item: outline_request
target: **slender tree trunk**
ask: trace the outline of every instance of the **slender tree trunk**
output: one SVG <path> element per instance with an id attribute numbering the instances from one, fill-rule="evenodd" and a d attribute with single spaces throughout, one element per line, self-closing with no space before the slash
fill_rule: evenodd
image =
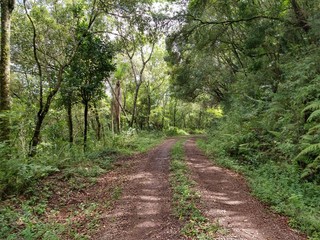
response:
<path id="1" fill-rule="evenodd" d="M 29 154 L 27 154 L 31 157 L 35 156 L 36 154 L 37 147 L 40 142 L 40 135 L 43 122 L 49 110 L 53 99 L 60 88 L 62 81 L 62 75 L 64 71 L 64 67 L 61 67 L 59 70 L 57 83 L 55 87 L 49 94 L 46 99 L 44 106 L 41 101 L 40 103 L 40 108 L 38 112 L 37 117 L 36 123 L 34 131 L 33 136 L 30 142 Z"/>
<path id="2" fill-rule="evenodd" d="M 90 102 L 86 101 L 84 103 L 84 129 L 83 138 L 84 136 L 83 149 L 85 153 L 87 149 L 87 140 L 88 124 L 88 113 L 89 103 Z"/>
<path id="3" fill-rule="evenodd" d="M 100 141 L 101 139 L 101 124 L 99 115 L 97 107 L 95 102 L 93 103 L 94 109 L 95 118 L 97 126 L 96 131 L 97 140 Z"/>
<path id="4" fill-rule="evenodd" d="M 136 87 L 134 95 L 134 100 L 133 104 L 132 117 L 130 122 L 129 127 L 133 127 L 133 125 L 136 119 L 136 114 L 137 104 L 138 96 L 141 84 L 137 84 Z"/>
<path id="5" fill-rule="evenodd" d="M 14 8 L 15 0 L 2 0 L 1 3 L 1 49 L 0 72 L 0 132 L 0 142 L 6 142 L 10 140 L 10 121 L 9 117 L 6 112 L 10 111 L 11 107 L 10 92 L 10 43 L 11 21 L 11 15 Z"/>
<path id="6" fill-rule="evenodd" d="M 151 98 L 150 94 L 148 94 L 148 98 L 147 98 L 148 100 L 147 105 L 148 103 L 147 108 L 147 128 L 149 131 L 151 127 L 150 126 L 150 122 L 151 108 Z"/>
<path id="7" fill-rule="evenodd" d="M 115 127 L 115 131 L 116 133 L 120 133 L 121 127 L 121 92 L 121 88 L 120 81 L 117 81 L 115 90 L 113 96 L 114 97 L 112 107 L 113 124 Z"/>
<path id="8" fill-rule="evenodd" d="M 67 118 L 68 124 L 69 136 L 69 140 L 70 146 L 72 145 L 74 141 L 73 132 L 73 126 L 72 109 L 72 104 L 71 97 L 70 95 L 72 94 L 69 94 L 69 99 L 71 99 L 67 101 Z"/>
<path id="9" fill-rule="evenodd" d="M 202 112 L 200 109 L 199 113 L 198 124 L 197 128 L 200 129 L 202 128 Z"/>
<path id="10" fill-rule="evenodd" d="M 165 94 L 163 101 L 162 112 L 161 128 L 161 130 L 163 130 L 165 126 L 165 118 L 166 114 L 167 98 Z"/>
<path id="11" fill-rule="evenodd" d="M 175 101 L 173 112 L 173 127 L 176 127 L 176 121 L 177 107 L 177 101 Z"/>
<path id="12" fill-rule="evenodd" d="M 49 110 L 52 98 L 54 97 L 50 95 L 49 95 L 46 103 L 43 110 L 40 110 L 37 115 L 37 119 L 36 124 L 34 130 L 33 136 L 30 143 L 29 154 L 30 157 L 34 157 L 36 154 L 37 147 L 40 142 L 40 137 L 42 125 L 45 118 Z"/>

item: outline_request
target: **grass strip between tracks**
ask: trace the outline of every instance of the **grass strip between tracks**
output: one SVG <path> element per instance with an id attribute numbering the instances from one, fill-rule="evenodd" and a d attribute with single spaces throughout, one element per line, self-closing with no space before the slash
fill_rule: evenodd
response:
<path id="1" fill-rule="evenodd" d="M 185 161 L 184 151 L 183 146 L 184 140 L 179 140 L 173 147 L 171 151 L 171 159 L 170 168 L 171 174 L 170 179 L 170 183 L 173 190 L 173 194 L 174 210 L 175 216 L 179 218 L 184 224 L 182 230 L 181 229 L 182 234 L 193 239 L 212 239 L 220 228 L 218 224 L 213 224 L 203 215 L 201 211 L 197 206 L 200 202 L 200 196 L 193 188 L 194 184 L 191 180 L 189 176 L 189 170 L 187 165 Z"/>

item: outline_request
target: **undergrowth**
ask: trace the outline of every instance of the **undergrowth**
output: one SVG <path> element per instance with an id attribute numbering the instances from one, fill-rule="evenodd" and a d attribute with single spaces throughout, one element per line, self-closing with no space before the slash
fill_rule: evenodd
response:
<path id="1" fill-rule="evenodd" d="M 199 147 L 205 151 L 210 156 L 214 159 L 215 163 L 242 173 L 247 177 L 253 194 L 262 201 L 270 205 L 273 211 L 289 216 L 289 223 L 291 227 L 298 229 L 308 234 L 309 238 L 315 240 L 320 240 L 320 186 L 313 183 L 301 180 L 299 169 L 293 164 L 270 161 L 264 164 L 253 166 L 242 164 L 235 159 L 223 155 L 216 152 L 214 145 L 202 140 L 198 140 Z"/>
<path id="2" fill-rule="evenodd" d="M 5 197 L 9 195 L 21 193 L 34 184 L 40 179 L 56 173 L 62 172 L 68 178 L 75 176 L 95 177 L 107 171 L 111 166 L 115 156 L 126 155 L 130 155 L 139 152 L 144 152 L 159 143 L 165 136 L 161 133 L 151 133 L 146 132 L 138 134 L 129 133 L 118 135 L 108 136 L 102 141 L 90 141 L 87 153 L 82 152 L 82 146 L 75 144 L 71 147 L 65 142 L 58 146 L 46 146 L 46 149 L 40 147 L 38 155 L 32 158 L 27 157 L 27 152 L 19 151 L 14 151 L 11 155 L 10 160 L 0 159 L 0 198 Z"/>
<path id="3" fill-rule="evenodd" d="M 212 239 L 219 228 L 218 224 L 211 224 L 208 219 L 204 216 L 198 208 L 197 205 L 199 203 L 200 197 L 198 193 L 191 188 L 193 188 L 193 184 L 188 175 L 188 168 L 184 160 L 183 141 L 181 140 L 176 143 L 172 149 L 171 153 L 172 161 L 171 159 L 170 169 L 172 173 L 170 180 L 172 188 L 174 193 L 173 197 L 175 210 L 175 214 L 179 219 L 183 221 L 184 225 L 182 229 L 182 234 L 193 239 Z"/>
<path id="4" fill-rule="evenodd" d="M 79 192 L 95 184 L 100 176 L 113 168 L 114 159 L 123 155 L 131 155 L 138 152 L 144 152 L 163 141 L 164 135 L 160 133 L 147 133 L 133 134 L 129 133 L 110 137 L 104 141 L 92 143 L 87 153 L 81 152 L 81 147 L 75 146 L 70 148 L 63 147 L 58 151 L 48 151 L 40 153 L 34 158 L 28 158 L 23 155 L 12 155 L 10 161 L 6 162 L 2 160 L 0 166 L 0 195 L 2 199 L 0 203 L 0 239 L 89 239 L 88 234 L 99 226 L 98 212 L 103 208 L 111 206 L 113 202 L 121 196 L 121 188 L 116 185 L 109 199 L 105 202 L 94 202 L 95 200 L 78 204 L 76 208 L 72 210 L 72 214 L 65 219 L 57 219 L 63 206 L 51 206 L 50 201 L 58 191 L 63 202 L 73 192 Z"/>
<path id="5" fill-rule="evenodd" d="M 175 127 L 169 127 L 169 128 L 165 130 L 165 134 L 168 136 L 184 136 L 189 135 L 189 133 L 182 129 Z"/>

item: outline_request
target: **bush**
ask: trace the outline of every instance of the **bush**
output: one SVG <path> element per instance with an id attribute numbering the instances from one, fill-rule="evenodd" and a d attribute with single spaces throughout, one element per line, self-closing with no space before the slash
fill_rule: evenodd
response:
<path id="1" fill-rule="evenodd" d="M 279 164 L 272 162 L 266 164 L 255 170 L 251 171 L 249 175 L 250 183 L 254 195 L 255 195 L 266 203 L 271 204 L 273 209 L 290 217 L 290 225 L 301 230 L 314 237 L 320 235 L 320 186 L 312 183 L 301 181 L 299 172 L 296 167 L 288 164 Z"/>
<path id="2" fill-rule="evenodd" d="M 185 131 L 176 127 L 169 127 L 169 128 L 165 130 L 165 134 L 168 136 L 183 136 L 190 135 Z"/>

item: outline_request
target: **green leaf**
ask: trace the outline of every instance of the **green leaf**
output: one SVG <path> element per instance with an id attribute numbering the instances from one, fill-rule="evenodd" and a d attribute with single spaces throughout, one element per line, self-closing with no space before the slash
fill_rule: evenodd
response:
<path id="1" fill-rule="evenodd" d="M 313 102 L 309 105 L 303 109 L 303 112 L 305 112 L 309 110 L 316 110 L 320 109 L 320 101 L 317 101 Z"/>
<path id="2" fill-rule="evenodd" d="M 295 159 L 297 159 L 301 157 L 302 156 L 309 154 L 318 154 L 319 156 L 320 152 L 320 143 L 316 143 L 318 144 L 312 144 L 304 149 L 304 150 L 301 151 Z"/>
<path id="3" fill-rule="evenodd" d="M 320 119 L 320 109 L 317 110 L 313 112 L 312 113 L 308 118 L 307 121 L 310 122 L 314 121 L 316 119 Z"/>

